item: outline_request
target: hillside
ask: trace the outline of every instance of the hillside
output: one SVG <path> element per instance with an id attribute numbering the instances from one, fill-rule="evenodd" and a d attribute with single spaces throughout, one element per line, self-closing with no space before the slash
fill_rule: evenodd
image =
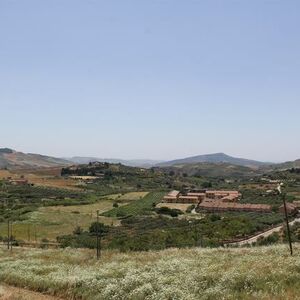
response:
<path id="1" fill-rule="evenodd" d="M 6 168 L 10 169 L 27 168 L 32 168 L 51 167 L 62 166 L 71 164 L 68 161 L 61 159 L 43 155 L 38 154 L 26 153 L 18 152 L 14 150 L 6 148 L 0 148 L 0 169 Z"/>
<path id="2" fill-rule="evenodd" d="M 281 163 L 274 165 L 270 165 L 269 167 L 275 170 L 283 170 L 295 168 L 300 168 L 300 159 L 298 159 L 298 160 L 286 162 L 285 163 Z"/>
<path id="3" fill-rule="evenodd" d="M 203 249 L 199 248 L 183 249 L 173 249 L 135 253 L 120 253 L 112 251 L 103 251 L 100 261 L 95 261 L 95 251 L 66 249 L 62 250 L 14 249 L 11 253 L 4 249 L 0 249 L 0 278 L 1 282 L 55 295 L 67 299 L 102 299 L 129 300 L 136 299 L 150 300 L 159 299 L 163 300 L 172 299 L 184 300 L 215 299 L 282 299 L 286 300 L 299 299 L 300 265 L 299 245 L 295 246 L 295 253 L 293 257 L 289 256 L 287 244 L 278 246 L 232 249 Z"/>
<path id="4" fill-rule="evenodd" d="M 158 164 L 158 166 L 162 167 L 167 166 L 171 166 L 185 164 L 206 163 L 227 163 L 233 165 L 245 166 L 248 167 L 255 168 L 268 164 L 268 163 L 261 162 L 253 160 L 246 159 L 233 157 L 223 153 L 216 153 L 214 154 L 200 155 L 186 158 L 169 161 Z"/>
<path id="5" fill-rule="evenodd" d="M 91 162 L 105 162 L 113 164 L 122 164 L 126 166 L 148 168 L 156 165 L 162 162 L 162 161 L 157 160 L 145 159 L 137 159 L 129 160 L 110 158 L 106 158 L 88 157 L 74 156 L 76 157 L 66 158 L 65 159 L 73 163 L 78 164 L 87 164 Z"/>
<path id="6" fill-rule="evenodd" d="M 235 165 L 227 163 L 190 163 L 188 164 L 176 164 L 169 167 L 163 167 L 163 169 L 170 172 L 173 171 L 177 174 L 177 173 L 186 174 L 189 176 L 220 177 L 225 177 L 223 178 L 232 177 L 245 177 L 261 175 L 260 174 L 259 170 L 251 168 L 244 166 Z"/>

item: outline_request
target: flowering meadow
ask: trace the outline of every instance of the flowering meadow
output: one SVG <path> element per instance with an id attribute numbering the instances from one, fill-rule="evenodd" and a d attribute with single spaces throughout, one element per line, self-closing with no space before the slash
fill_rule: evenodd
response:
<path id="1" fill-rule="evenodd" d="M 185 299 L 189 300 L 202 299 L 300 299 L 300 246 L 296 246 L 295 255 L 290 257 L 286 244 L 266 247 L 231 249 L 171 249 L 157 252 L 121 253 L 110 251 L 103 252 L 100 261 L 96 261 L 94 257 L 95 253 L 89 250 L 75 250 L 71 249 L 55 250 L 29 249 L 13 249 L 12 254 L 4 249 L 0 249 L 0 281 L 8 284 L 59 296 L 65 299 L 119 299 L 142 300 Z"/>

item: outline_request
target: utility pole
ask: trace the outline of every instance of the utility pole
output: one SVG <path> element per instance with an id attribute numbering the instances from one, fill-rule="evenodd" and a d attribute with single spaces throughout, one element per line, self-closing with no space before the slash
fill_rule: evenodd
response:
<path id="1" fill-rule="evenodd" d="M 290 228 L 288 218 L 288 216 L 286 204 L 286 200 L 285 195 L 282 196 L 283 200 L 284 206 L 285 215 L 286 223 L 288 238 L 289 242 L 290 252 L 291 256 L 293 255 L 293 251 L 291 237 Z"/>
<path id="2" fill-rule="evenodd" d="M 8 218 L 7 225 L 8 225 L 7 228 L 7 247 L 9 251 L 10 248 L 10 222 Z"/>
<path id="3" fill-rule="evenodd" d="M 291 257 L 293 255 L 293 251 L 291 237 L 290 228 L 289 224 L 287 208 L 286 203 L 286 197 L 284 193 L 282 193 L 281 188 L 281 186 L 284 184 L 280 184 L 278 187 L 278 190 L 281 195 L 283 201 L 285 216 L 287 231 L 288 238 L 290 250 Z"/>
<path id="4" fill-rule="evenodd" d="M 97 233 L 96 231 L 97 239 L 97 260 L 99 260 L 100 256 L 100 242 L 101 238 L 100 235 L 99 216 L 99 210 L 97 210 Z"/>

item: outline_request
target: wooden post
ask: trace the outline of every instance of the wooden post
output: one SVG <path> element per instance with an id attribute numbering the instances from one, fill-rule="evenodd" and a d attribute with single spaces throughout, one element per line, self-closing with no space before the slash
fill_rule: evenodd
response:
<path id="1" fill-rule="evenodd" d="M 99 223 L 99 210 L 97 210 L 97 233 L 96 231 L 97 239 L 97 260 L 99 260 L 100 256 L 100 242 L 101 236 L 100 238 Z"/>
<path id="2" fill-rule="evenodd" d="M 283 194 L 282 197 L 284 205 L 285 216 L 286 222 L 287 232 L 289 244 L 291 257 L 293 255 L 293 251 L 291 238 L 289 222 L 288 217 L 287 208 L 286 203 L 285 194 Z"/>

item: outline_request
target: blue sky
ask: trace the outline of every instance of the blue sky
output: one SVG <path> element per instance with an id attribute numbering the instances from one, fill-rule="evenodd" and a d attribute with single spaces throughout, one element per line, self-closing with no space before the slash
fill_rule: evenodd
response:
<path id="1" fill-rule="evenodd" d="M 26 152 L 35 152 L 57 156 L 90 155 L 102 157 L 170 159 L 214 152 L 225 152 L 232 155 L 268 161 L 282 161 L 300 158 L 300 141 L 299 137 L 300 119 L 300 2 L 286 0 L 218 1 L 134 0 L 104 1 L 52 0 L 44 1 L 0 0 L 0 146 L 7 146 Z"/>

